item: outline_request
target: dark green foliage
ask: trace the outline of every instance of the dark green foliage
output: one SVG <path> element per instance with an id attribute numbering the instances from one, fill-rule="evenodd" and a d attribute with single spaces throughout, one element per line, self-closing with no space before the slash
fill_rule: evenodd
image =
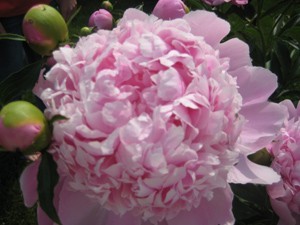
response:
<path id="1" fill-rule="evenodd" d="M 53 159 L 51 154 L 47 152 L 43 152 L 39 168 L 38 175 L 38 195 L 40 207 L 46 212 L 49 217 L 50 218 L 58 224 L 60 224 L 60 221 L 53 203 L 54 195 L 54 189 L 59 179 L 59 177 L 56 170 L 57 167 L 55 162 Z"/>
<path id="2" fill-rule="evenodd" d="M 11 101 L 21 97 L 24 94 L 33 88 L 39 76 L 42 66 L 43 60 L 41 60 L 27 66 L 22 70 L 12 74 L 0 83 L 0 108 Z"/>
<path id="3" fill-rule="evenodd" d="M 37 225 L 36 216 L 36 212 L 35 207 L 28 209 L 24 205 L 22 194 L 20 189 L 19 178 L 22 171 L 28 163 L 28 162 L 21 153 L 0 152 L 0 225 Z"/>
<path id="4" fill-rule="evenodd" d="M 231 188 L 235 195 L 233 203 L 233 212 L 235 216 L 236 220 L 236 225 L 260 225 L 265 224 L 272 225 L 276 225 L 278 221 L 278 218 L 274 212 L 272 211 L 268 196 L 266 192 L 265 187 L 261 185 L 247 184 L 243 185 L 239 184 L 231 184 Z"/>

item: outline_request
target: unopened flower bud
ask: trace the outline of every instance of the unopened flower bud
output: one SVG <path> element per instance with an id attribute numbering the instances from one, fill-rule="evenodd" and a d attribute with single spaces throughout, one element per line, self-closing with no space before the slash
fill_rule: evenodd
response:
<path id="1" fill-rule="evenodd" d="M 111 12 L 112 10 L 113 12 L 113 6 L 111 2 L 106 0 L 107 1 L 103 1 L 101 6 L 103 6 L 101 7 Z"/>
<path id="2" fill-rule="evenodd" d="M 159 0 L 154 9 L 152 13 L 152 14 L 161 19 L 168 20 L 172 19 L 181 18 L 187 13 L 189 12 L 189 10 L 187 6 L 180 0 Z"/>
<path id="3" fill-rule="evenodd" d="M 25 154 L 32 154 L 43 149 L 49 145 L 51 138 L 51 134 L 48 123 L 44 115 L 37 107 L 30 103 L 25 101 L 16 101 L 10 103 L 3 107 L 0 113 L 0 148 L 9 151 L 14 151 L 18 150 Z"/>
<path id="4" fill-rule="evenodd" d="M 46 55 L 51 55 L 51 52 L 57 48 L 59 44 L 68 41 L 68 30 L 67 25 L 65 21 L 59 12 L 54 8 L 48 5 L 42 4 L 38 4 L 40 5 L 33 6 L 26 14 L 23 21 L 23 32 L 26 39 L 30 47 L 39 54 L 43 56 Z"/>
<path id="5" fill-rule="evenodd" d="M 93 27 L 82 27 L 80 31 L 80 36 L 86 36 L 92 33 L 93 31 Z"/>
<path id="6" fill-rule="evenodd" d="M 98 29 L 102 29 L 111 30 L 113 26 L 113 17 L 110 12 L 104 9 L 99 9 L 101 10 L 96 11 L 90 16 L 88 26 L 91 27 L 95 27 Z"/>

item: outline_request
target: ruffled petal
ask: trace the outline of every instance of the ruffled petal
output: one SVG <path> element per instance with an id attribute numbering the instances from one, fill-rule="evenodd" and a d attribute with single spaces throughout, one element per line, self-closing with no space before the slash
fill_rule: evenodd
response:
<path id="1" fill-rule="evenodd" d="M 191 28 L 191 32 L 195 35 L 204 37 L 205 41 L 212 46 L 215 46 L 220 43 L 223 38 L 228 34 L 230 30 L 230 26 L 228 22 L 219 18 L 213 13 L 205 11 L 199 10 L 188 13 L 182 18 L 187 21 L 189 24 Z"/>
<path id="2" fill-rule="evenodd" d="M 277 225 L 297 225 L 296 221 L 292 214 L 291 213 L 290 209 L 289 209 L 287 204 L 285 202 L 279 201 L 275 199 L 270 199 L 272 207 L 276 213 L 279 217 L 280 218 Z"/>
<path id="3" fill-rule="evenodd" d="M 297 110 L 291 100 L 287 99 L 283 101 L 278 104 L 285 106 L 287 108 L 289 116 L 289 119 L 293 118 L 297 118 L 300 114 L 296 111 L 299 111 L 300 109 L 300 107 L 297 107 Z"/>
<path id="4" fill-rule="evenodd" d="M 280 179 L 280 177 L 272 168 L 264 166 L 259 165 L 252 162 L 247 158 L 248 157 L 240 153 L 238 164 L 233 167 L 229 172 L 227 180 L 230 183 L 237 183 L 244 184 L 249 183 L 266 184 L 270 184 L 278 182 Z"/>
<path id="5" fill-rule="evenodd" d="M 130 8 L 125 11 L 123 16 L 120 22 L 125 23 L 128 21 L 135 20 L 139 20 L 143 21 L 149 18 L 149 16 L 145 13 L 143 11 L 132 8 Z"/>
<path id="6" fill-rule="evenodd" d="M 241 67 L 246 66 L 251 66 L 251 59 L 249 53 L 249 46 L 244 42 L 236 38 L 234 38 L 220 44 L 219 49 L 221 58 L 228 58 L 230 59 L 229 68 L 228 72 L 233 71 Z"/>
<path id="7" fill-rule="evenodd" d="M 125 215 L 119 216 L 117 215 L 112 212 L 108 212 L 107 215 L 105 223 L 105 225 L 141 225 L 142 222 L 140 217 L 136 217 L 129 213 L 123 214 Z"/>
<path id="8" fill-rule="evenodd" d="M 63 185 L 60 191 L 59 198 L 58 215 L 63 225 L 75 225 L 92 224 L 90 225 L 97 224 L 104 224 L 106 210 L 102 209 L 99 203 L 88 197 L 83 194 L 82 192 L 70 190 L 67 180 L 65 180 Z"/>
<path id="9" fill-rule="evenodd" d="M 55 224 L 48 216 L 38 204 L 37 211 L 37 220 L 39 225 L 55 225 Z"/>
<path id="10" fill-rule="evenodd" d="M 261 149 L 267 146 L 275 137 L 277 133 L 283 125 L 285 118 L 287 118 L 287 110 L 283 107 L 278 104 L 265 102 L 264 103 L 260 103 L 246 106 L 242 108 L 240 112 L 245 118 L 247 122 L 245 124 L 240 137 L 240 140 L 244 146 L 248 147 L 244 153 L 249 154 Z"/>
<path id="11" fill-rule="evenodd" d="M 181 225 L 185 224 L 192 225 L 214 225 L 218 224 L 227 225 L 234 224 L 234 217 L 231 210 L 232 206 L 233 194 L 228 186 L 228 188 L 220 188 L 215 190 L 213 198 L 210 202 L 203 198 L 202 202 L 198 208 L 195 208 L 190 211 L 183 211 L 177 216 L 173 219 L 168 221 L 168 225 Z"/>
<path id="12" fill-rule="evenodd" d="M 20 185 L 23 195 L 25 207 L 32 207 L 36 202 L 38 198 L 37 187 L 37 175 L 40 162 L 40 160 L 36 160 L 38 161 L 33 162 L 25 168 L 20 178 Z"/>
<path id="13" fill-rule="evenodd" d="M 253 104 L 265 101 L 269 98 L 272 93 L 276 90 L 277 86 L 277 76 L 268 70 L 263 68 L 257 67 L 244 66 L 236 70 L 231 72 L 231 75 L 237 77 L 237 83 L 239 87 L 239 92 L 243 98 L 243 103 L 246 107 L 246 105 Z"/>

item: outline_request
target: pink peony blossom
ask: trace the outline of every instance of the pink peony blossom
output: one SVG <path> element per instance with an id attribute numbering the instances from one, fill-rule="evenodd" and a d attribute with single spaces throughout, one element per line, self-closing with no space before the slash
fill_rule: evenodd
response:
<path id="1" fill-rule="evenodd" d="M 101 10 L 96 11 L 90 16 L 88 24 L 89 27 L 95 27 L 98 29 L 105 29 L 109 30 L 112 29 L 113 25 L 113 17 L 110 12 L 104 9 L 99 9 Z"/>
<path id="2" fill-rule="evenodd" d="M 52 153 L 58 165 L 60 180 L 56 193 L 56 208 L 63 224 L 148 225 L 154 224 L 165 225 L 199 225 L 234 224 L 234 218 L 231 211 L 233 194 L 227 182 L 272 184 L 279 181 L 279 176 L 270 168 L 254 164 L 247 159 L 247 155 L 255 152 L 270 143 L 282 125 L 286 113 L 283 107 L 266 100 L 277 87 L 276 76 L 264 68 L 252 67 L 248 46 L 238 39 L 231 39 L 223 43 L 220 42 L 228 33 L 230 29 L 229 24 L 212 13 L 204 11 L 192 12 L 179 19 L 164 21 L 134 9 L 128 9 L 116 28 L 110 31 L 101 30 L 94 34 L 81 38 L 74 49 L 63 47 L 53 53 L 57 63 L 46 75 L 46 80 L 41 79 L 35 87 L 35 93 L 47 104 L 46 115 L 50 117 L 59 113 L 69 119 L 54 123 Z M 46 220 L 41 210 L 38 217 Z M 85 206 L 90 210 L 81 212 Z M 25 186 L 28 180 L 21 180 Z M 25 198 L 31 197 L 27 192 Z"/>
<path id="3" fill-rule="evenodd" d="M 248 4 L 248 0 L 202 0 L 207 4 L 215 6 L 220 5 L 224 3 L 227 3 L 231 2 L 232 4 L 239 5 L 244 5 Z"/>
<path id="4" fill-rule="evenodd" d="M 182 0 L 159 0 L 154 9 L 152 13 L 154 15 L 161 19 L 167 20 L 171 19 L 182 18 L 189 10 Z"/>
<path id="5" fill-rule="evenodd" d="M 284 224 L 295 225 L 300 224 L 300 101 L 297 108 L 295 108 L 290 100 L 284 100 L 281 104 L 286 106 L 289 112 L 289 117 L 277 137 L 268 148 L 271 154 L 274 158 L 271 167 L 281 175 L 281 181 L 267 187 L 267 189 L 271 202 L 273 208 L 280 218 L 279 225 L 286 225 Z"/>

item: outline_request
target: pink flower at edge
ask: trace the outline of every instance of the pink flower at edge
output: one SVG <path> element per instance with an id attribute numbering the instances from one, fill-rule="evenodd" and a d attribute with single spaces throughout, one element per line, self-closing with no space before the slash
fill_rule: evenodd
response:
<path id="1" fill-rule="evenodd" d="M 300 223 L 300 105 L 299 103 L 296 109 L 290 100 L 286 100 L 280 103 L 280 104 L 285 106 L 289 112 L 289 116 L 280 132 L 274 141 L 269 145 L 268 149 L 274 159 L 271 166 L 281 177 L 281 181 L 268 186 L 267 189 L 271 202 L 273 208 L 280 218 L 279 225 L 287 224 L 292 225 L 296 225 Z"/>
<path id="2" fill-rule="evenodd" d="M 282 125 L 286 114 L 285 108 L 277 104 L 268 102 L 269 97 L 277 87 L 276 76 L 266 69 L 252 66 L 248 46 L 238 39 L 231 39 L 221 44 L 221 40 L 230 32 L 229 24 L 212 13 L 204 11 L 197 11 L 189 13 L 182 18 L 164 21 L 134 9 L 128 9 L 116 28 L 111 31 L 101 30 L 80 40 L 74 49 L 62 47 L 53 54 L 57 63 L 46 75 L 48 89 L 43 88 L 44 82 L 38 83 L 35 88 L 36 93 L 47 105 L 46 114 L 50 117 L 56 114 L 66 116 L 68 120 L 55 122 L 54 128 L 53 144 L 51 150 L 56 160 L 63 185 L 76 196 L 85 199 L 88 203 L 92 197 L 91 207 L 100 212 L 100 204 L 106 216 L 105 225 L 181 225 L 185 223 L 192 225 L 234 224 L 234 219 L 231 211 L 233 195 L 228 182 L 271 184 L 279 181 L 279 176 L 270 168 L 254 164 L 247 159 L 247 155 L 254 153 L 271 142 Z M 91 224 L 101 224 L 103 219 L 91 216 L 90 220 L 99 221 Z M 63 214 L 67 218 L 72 217 L 72 208 Z M 86 213 L 79 210 L 75 212 L 83 219 Z M 72 221 L 66 221 L 63 225 L 73 225 Z M 66 194 L 60 192 L 61 199 Z M 59 215 L 62 209 L 57 206 Z"/>
<path id="3" fill-rule="evenodd" d="M 88 24 L 89 27 L 95 27 L 98 29 L 104 29 L 108 30 L 112 29 L 113 25 L 113 17 L 110 12 L 104 9 L 99 9 L 101 10 L 96 11 L 90 16 Z"/>
<path id="4" fill-rule="evenodd" d="M 244 5 L 248 4 L 248 0 L 201 0 L 207 4 L 215 6 L 220 5 L 224 3 L 229 3 L 229 2 L 236 5 Z"/>

